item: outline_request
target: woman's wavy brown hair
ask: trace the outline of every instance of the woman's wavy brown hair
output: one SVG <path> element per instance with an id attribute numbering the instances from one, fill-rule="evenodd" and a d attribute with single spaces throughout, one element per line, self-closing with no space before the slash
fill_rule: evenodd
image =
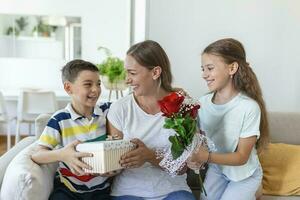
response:
<path id="1" fill-rule="evenodd" d="M 215 42 L 211 44 L 205 48 L 202 54 L 211 54 L 216 56 L 220 56 L 226 64 L 231 64 L 235 62 L 238 63 L 238 68 L 237 72 L 233 76 L 233 83 L 235 88 L 239 91 L 241 91 L 248 96 L 253 99 L 257 102 L 259 106 L 261 111 L 260 128 L 260 137 L 256 144 L 257 149 L 259 153 L 266 147 L 269 141 L 269 128 L 268 124 L 267 113 L 265 103 L 263 99 L 262 91 L 256 76 L 249 64 L 246 60 L 246 53 L 244 48 L 242 44 L 238 41 L 234 39 L 230 38 L 225 38 L 227 39 L 222 39 Z"/>
<path id="2" fill-rule="evenodd" d="M 133 57 L 138 63 L 144 67 L 148 68 L 150 70 L 157 66 L 160 66 L 162 70 L 161 76 L 161 87 L 168 92 L 173 91 L 172 84 L 172 77 L 171 68 L 168 56 L 164 50 L 160 45 L 160 44 L 154 41 L 150 40 L 146 40 L 146 41 L 141 42 L 131 46 L 127 52 L 127 55 L 129 55 Z"/>

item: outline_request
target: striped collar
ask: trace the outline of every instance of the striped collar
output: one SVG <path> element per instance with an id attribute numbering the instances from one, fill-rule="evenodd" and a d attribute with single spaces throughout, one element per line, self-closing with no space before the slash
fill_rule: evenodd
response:
<path id="1" fill-rule="evenodd" d="M 71 104 L 72 103 L 68 103 L 68 104 L 65 109 L 70 113 L 72 121 L 73 120 L 81 119 L 85 118 L 85 116 L 78 114 L 73 108 Z M 98 117 L 103 114 L 103 113 L 102 109 L 98 108 L 100 107 L 96 105 L 94 108 L 92 116 L 93 118 Z"/>

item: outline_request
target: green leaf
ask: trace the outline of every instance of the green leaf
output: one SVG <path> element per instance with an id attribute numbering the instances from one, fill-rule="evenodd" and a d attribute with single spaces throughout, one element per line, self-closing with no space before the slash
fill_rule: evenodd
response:
<path id="1" fill-rule="evenodd" d="M 181 118 L 176 118 L 174 119 L 174 123 L 177 125 L 182 125 L 184 120 L 184 118 L 180 117 Z"/>
<path id="2" fill-rule="evenodd" d="M 173 136 L 169 136 L 169 140 L 171 143 L 171 149 L 172 155 L 174 159 L 178 158 L 183 152 L 186 147 L 191 144 L 194 135 L 196 130 L 196 120 L 191 117 L 188 115 L 183 117 L 179 114 L 175 114 L 172 118 L 166 118 L 165 121 L 164 128 L 168 129 L 172 129 L 177 133 Z"/>
<path id="3" fill-rule="evenodd" d="M 185 128 L 181 125 L 178 125 L 174 127 L 174 128 L 178 134 L 182 137 L 185 137 L 186 133 L 186 132 Z"/>
<path id="4" fill-rule="evenodd" d="M 171 146 L 171 152 L 174 160 L 175 159 L 176 159 L 183 153 L 184 149 L 184 148 L 180 143 L 177 137 L 175 136 L 170 136 L 169 138 L 169 142 L 170 141 L 172 145 Z"/>
<path id="5" fill-rule="evenodd" d="M 121 80 L 125 80 L 126 76 L 126 71 L 124 67 L 124 63 L 121 59 L 116 57 L 112 57 L 111 54 L 110 50 L 104 47 L 99 47 L 98 50 L 104 50 L 106 54 L 107 58 L 100 64 L 97 64 L 97 66 L 99 70 L 100 75 L 103 75 L 108 76 L 109 81 L 110 83 L 114 83 Z"/>
<path id="6" fill-rule="evenodd" d="M 171 129 L 175 126 L 173 125 L 175 125 L 173 120 L 169 118 L 166 118 L 165 121 L 164 128 Z"/>

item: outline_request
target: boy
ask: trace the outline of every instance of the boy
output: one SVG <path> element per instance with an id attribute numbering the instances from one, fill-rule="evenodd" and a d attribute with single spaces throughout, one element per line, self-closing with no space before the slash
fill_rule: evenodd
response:
<path id="1" fill-rule="evenodd" d="M 91 167 L 82 162 L 80 158 L 84 157 L 93 156 L 90 153 L 76 152 L 75 148 L 81 141 L 94 140 L 105 138 L 106 130 L 106 115 L 110 104 L 103 104 L 100 106 L 95 106 L 101 92 L 98 68 L 91 63 L 81 60 L 73 60 L 66 64 L 62 70 L 62 79 L 65 90 L 71 98 L 71 103 L 68 104 L 65 109 L 60 110 L 53 114 L 41 136 L 38 142 L 39 146 L 37 152 L 32 155 L 32 160 L 39 164 L 51 163 L 59 161 L 59 166 L 57 172 L 58 175 L 55 180 L 54 189 L 49 198 L 57 200 L 64 199 L 95 199 L 104 200 L 109 199 L 110 185 L 107 177 L 97 176 L 88 174 L 84 174 L 83 167 L 88 169 Z"/>

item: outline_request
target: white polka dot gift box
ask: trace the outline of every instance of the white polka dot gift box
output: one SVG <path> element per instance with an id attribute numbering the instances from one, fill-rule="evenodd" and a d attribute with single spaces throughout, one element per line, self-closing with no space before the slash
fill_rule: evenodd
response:
<path id="1" fill-rule="evenodd" d="M 119 163 L 121 156 L 135 148 L 135 144 L 134 144 L 127 140 L 110 140 L 108 141 L 104 141 L 92 142 L 82 143 L 77 145 L 76 148 L 77 151 L 82 152 L 92 153 L 94 157 L 84 157 L 83 156 L 82 161 L 92 167 L 92 170 L 86 169 L 83 170 L 87 173 L 104 173 L 124 168 L 119 164 Z"/>

